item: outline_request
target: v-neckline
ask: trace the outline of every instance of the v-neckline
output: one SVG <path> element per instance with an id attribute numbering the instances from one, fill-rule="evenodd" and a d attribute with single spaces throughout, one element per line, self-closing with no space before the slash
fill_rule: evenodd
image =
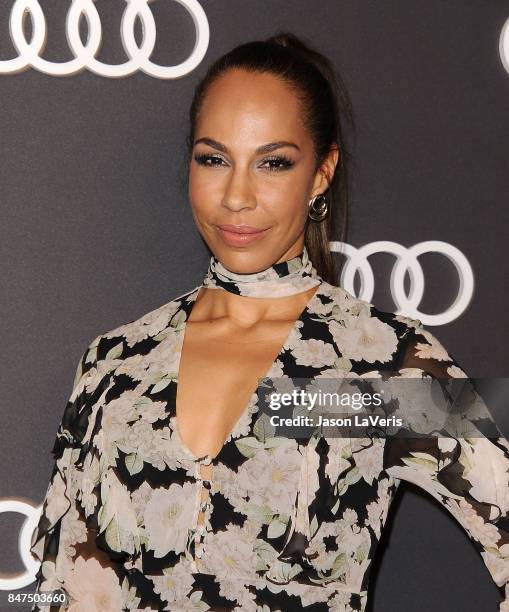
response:
<path id="1" fill-rule="evenodd" d="M 204 286 L 200 285 L 190 292 L 184 300 L 179 310 L 184 312 L 185 318 L 175 330 L 181 337 L 177 345 L 177 352 L 175 360 L 175 368 L 174 381 L 175 385 L 174 402 L 174 421 L 173 434 L 177 439 L 182 449 L 192 461 L 216 464 L 240 423 L 251 408 L 253 395 L 259 390 L 259 383 L 251 393 L 248 401 L 226 437 L 219 451 L 213 456 L 208 453 L 199 457 L 189 448 L 181 436 L 178 425 L 177 402 L 181 359 L 184 345 L 186 328 L 199 292 Z M 268 378 L 269 374 L 284 353 L 290 348 L 290 344 L 296 331 L 312 309 L 322 288 L 323 281 L 321 281 L 292 325 L 276 356 L 263 376 L 259 377 L 258 381 Z"/>

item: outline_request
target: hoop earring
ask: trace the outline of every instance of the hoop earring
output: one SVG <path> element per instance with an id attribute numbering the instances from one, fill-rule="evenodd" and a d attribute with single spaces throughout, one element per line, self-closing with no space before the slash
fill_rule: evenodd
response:
<path id="1" fill-rule="evenodd" d="M 309 209 L 308 214 L 309 218 L 315 221 L 320 222 L 326 217 L 328 210 L 328 204 L 325 196 L 323 193 L 314 197 L 310 200 L 308 205 Z"/>

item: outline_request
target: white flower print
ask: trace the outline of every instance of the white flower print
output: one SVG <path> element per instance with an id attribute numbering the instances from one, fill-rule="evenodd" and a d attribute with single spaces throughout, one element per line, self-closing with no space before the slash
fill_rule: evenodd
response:
<path id="1" fill-rule="evenodd" d="M 154 336 L 166 328 L 171 318 L 178 310 L 178 302 L 172 301 L 146 314 L 134 322 L 123 325 L 116 328 L 104 335 L 107 338 L 124 337 L 129 348 L 151 336 Z"/>
<path id="2" fill-rule="evenodd" d="M 352 311 L 360 306 L 369 310 L 373 305 L 369 302 L 355 297 L 344 288 L 337 286 L 322 284 L 322 294 L 332 300 L 332 303 L 328 303 L 323 309 L 323 313 L 327 315 L 331 311 L 333 318 L 341 319 L 342 315 L 334 317 L 334 310 L 338 313 L 350 314 Z"/>
<path id="3" fill-rule="evenodd" d="M 267 505 L 274 513 L 283 514 L 289 514 L 292 507 L 300 472 L 302 457 L 294 440 L 283 439 L 281 444 L 270 451 L 262 450 L 256 453 L 254 457 L 244 463 L 239 469 L 238 475 L 239 481 L 244 489 L 253 492 L 251 499 L 253 503 L 260 505 Z"/>
<path id="4" fill-rule="evenodd" d="M 67 557 L 70 558 L 75 555 L 76 551 L 74 547 L 76 544 L 84 542 L 87 540 L 88 532 L 85 522 L 80 517 L 78 510 L 72 505 L 69 510 L 62 519 L 62 533 L 59 544 Z"/>
<path id="5" fill-rule="evenodd" d="M 383 468 L 383 451 L 384 443 L 383 439 L 375 438 L 371 441 L 370 439 L 368 446 L 362 448 L 362 440 L 358 439 L 359 443 L 358 448 L 353 454 L 353 459 L 363 479 L 370 484 L 378 477 Z"/>
<path id="6" fill-rule="evenodd" d="M 148 536 L 148 548 L 154 551 L 154 557 L 164 557 L 171 549 L 178 553 L 184 551 L 189 528 L 192 524 L 195 506 L 196 490 L 191 483 L 185 482 L 183 487 L 173 482 L 168 489 L 158 488 L 154 490 L 146 506 L 144 516 L 145 529 Z"/>
<path id="7" fill-rule="evenodd" d="M 81 503 L 84 509 L 85 516 L 90 516 L 97 506 L 98 500 L 98 496 L 95 489 L 100 480 L 100 463 L 95 453 L 89 453 L 85 459 L 83 469 L 81 480 Z"/>
<path id="8" fill-rule="evenodd" d="M 429 344 L 425 343 L 419 343 L 415 346 L 417 350 L 416 354 L 419 358 L 426 359 L 433 359 L 437 361 L 451 361 L 451 359 L 444 347 L 433 334 L 424 328 L 420 328 L 416 331 L 427 340 Z"/>
<path id="9" fill-rule="evenodd" d="M 349 439 L 335 437 L 328 440 L 330 448 L 331 461 L 329 461 L 325 469 L 325 472 L 331 483 L 336 482 L 341 475 L 352 467 L 353 462 L 352 457 L 350 441 Z"/>
<path id="10" fill-rule="evenodd" d="M 276 359 L 267 373 L 266 377 L 271 378 L 278 378 L 283 376 L 283 366 L 280 360 Z"/>
<path id="11" fill-rule="evenodd" d="M 142 381 L 148 386 L 153 385 L 167 379 L 169 381 L 175 378 L 178 367 L 179 354 L 182 349 L 184 335 L 183 330 L 175 330 L 160 341 L 158 345 L 152 349 L 148 355 L 144 355 L 142 359 L 134 359 L 124 365 L 121 373 L 128 374 L 133 380 Z"/>
<path id="12" fill-rule="evenodd" d="M 249 435 L 252 416 L 257 410 L 257 406 L 258 396 L 256 392 L 251 395 L 248 404 L 235 424 L 233 429 L 225 440 L 225 443 L 231 439 Z"/>
<path id="13" fill-rule="evenodd" d="M 45 510 L 46 516 L 51 523 L 51 524 L 55 524 L 60 517 L 65 513 L 69 506 L 69 502 L 66 497 L 65 492 L 66 487 L 61 475 L 60 471 L 57 471 L 54 478 L 49 486 L 47 496 L 47 502 Z"/>
<path id="14" fill-rule="evenodd" d="M 220 585 L 219 594 L 223 597 L 238 604 L 238 609 L 242 612 L 256 612 L 257 608 L 255 601 L 256 595 L 247 589 L 243 584 L 243 583 L 246 578 L 245 576 L 243 581 L 235 580 L 231 580 L 227 578 L 220 578 L 218 581 Z"/>
<path id="15" fill-rule="evenodd" d="M 214 467 L 214 477 L 213 492 L 220 492 L 232 505 L 236 512 L 244 512 L 245 510 L 247 491 L 244 487 L 239 484 L 239 480 L 232 471 L 222 464 L 220 463 Z"/>
<path id="16" fill-rule="evenodd" d="M 352 526 L 358 522 L 358 515 L 356 511 L 354 509 L 350 508 L 346 508 L 343 514 L 343 519 L 347 524 Z"/>
<path id="17" fill-rule="evenodd" d="M 101 497 L 102 505 L 98 514 L 100 533 L 104 531 L 108 545 L 115 551 L 124 551 L 131 553 L 139 549 L 139 534 L 136 515 L 130 500 L 130 496 L 126 486 L 121 483 L 113 470 L 108 470 L 101 481 Z"/>
<path id="18" fill-rule="evenodd" d="M 189 570 L 188 564 L 186 560 L 182 560 L 171 568 L 166 569 L 162 576 L 152 575 L 151 579 L 154 584 L 154 591 L 160 595 L 162 599 L 169 602 L 173 602 L 184 599 L 188 594 L 192 587 L 194 580 Z"/>
<path id="19" fill-rule="evenodd" d="M 370 316 L 365 310 L 361 310 L 359 317 L 350 317 L 345 327 L 334 320 L 329 323 L 329 328 L 338 347 L 343 357 L 358 361 L 363 360 L 369 363 L 377 361 L 384 362 L 388 361 L 395 352 L 398 341 L 396 333 L 392 327 L 374 316 Z"/>
<path id="20" fill-rule="evenodd" d="M 421 369 L 417 368 L 413 368 L 409 367 L 410 368 L 401 368 L 398 370 L 398 374 L 403 378 L 422 378 L 423 376 L 423 372 Z"/>
<path id="21" fill-rule="evenodd" d="M 320 454 L 316 449 L 316 445 L 310 443 L 306 447 L 304 454 L 306 462 L 306 481 L 308 498 L 311 499 L 315 498 L 320 486 L 319 470 L 320 462 Z M 326 474 L 330 474 L 330 469 L 328 465 Z M 342 467 L 343 466 L 338 466 L 338 472 Z M 334 480 L 330 481 L 334 483 Z"/>
<path id="22" fill-rule="evenodd" d="M 240 526 L 230 523 L 225 530 L 209 534 L 208 540 L 204 550 L 203 561 L 204 566 L 215 572 L 221 580 L 227 579 L 228 580 L 243 579 L 252 575 L 257 563 L 257 555 L 253 547 L 253 541 L 245 537 L 245 532 Z"/>
<path id="23" fill-rule="evenodd" d="M 367 507 L 367 517 L 365 521 L 365 526 L 371 526 L 377 537 L 381 537 L 381 530 L 386 520 L 388 511 L 389 501 L 389 480 L 386 478 L 379 480 L 378 486 L 377 499 L 369 504 Z"/>
<path id="24" fill-rule="evenodd" d="M 70 612 L 119 612 L 123 606 L 122 592 L 117 575 L 114 570 L 108 567 L 104 568 L 94 557 L 86 560 L 79 555 L 66 578 L 66 587 L 71 598 L 71 605 L 66 609 Z"/>
<path id="25" fill-rule="evenodd" d="M 490 523 L 486 522 L 482 518 L 467 501 L 463 499 L 456 500 L 448 500 L 445 502 L 446 506 L 458 519 L 471 534 L 471 536 L 488 547 L 496 547 L 499 537 L 499 533 L 495 526 Z"/>
<path id="26" fill-rule="evenodd" d="M 509 577 L 507 568 L 507 564 L 509 556 L 509 551 L 506 544 L 505 547 L 505 554 L 502 553 L 502 550 L 497 547 L 482 551 L 481 555 L 489 571 L 493 577 L 496 584 L 501 587 L 506 586 L 506 598 L 509 594 Z M 502 606 L 499 610 L 503 610 Z M 509 603 L 509 598 L 506 602 Z"/>
<path id="27" fill-rule="evenodd" d="M 140 462 L 143 461 L 147 462 L 161 470 L 173 459 L 173 463 L 176 463 L 177 459 L 171 445 L 170 439 L 171 433 L 167 430 L 165 431 L 161 429 L 155 430 L 149 422 L 140 419 L 125 429 L 124 435 L 117 443 L 118 448 L 129 455 L 136 455 L 136 460 Z M 133 468 L 133 472 L 138 470 Z"/>
<path id="28" fill-rule="evenodd" d="M 372 501 L 367 506 L 367 518 L 365 524 L 371 526 L 377 537 L 380 537 L 381 533 L 383 510 L 383 504 L 379 501 Z"/>
<path id="29" fill-rule="evenodd" d="M 466 374 L 462 369 L 457 366 L 453 365 L 454 366 L 449 366 L 447 369 L 447 374 L 452 378 L 467 378 Z"/>
<path id="30" fill-rule="evenodd" d="M 497 516 L 500 510 L 505 513 L 509 511 L 509 459 L 503 451 L 495 447 L 485 438 L 478 437 L 467 440 L 463 439 L 459 440 L 462 452 L 459 460 L 464 466 L 464 473 L 471 485 L 470 493 L 473 497 L 490 503 L 500 508 L 493 508 L 493 515 Z"/>
<path id="31" fill-rule="evenodd" d="M 316 367 L 320 367 L 326 365 L 332 365 L 338 356 L 331 345 L 321 340 L 310 339 L 308 340 L 303 340 L 296 345 L 292 352 L 298 364 Z"/>
<path id="32" fill-rule="evenodd" d="M 302 339 L 301 330 L 303 326 L 302 321 L 297 320 L 294 325 L 290 331 L 285 343 L 286 348 L 293 351 L 298 345 Z"/>
<path id="33" fill-rule="evenodd" d="M 322 572 L 330 571 L 335 567 L 339 575 L 344 574 L 347 584 L 355 588 L 359 588 L 369 559 L 368 553 L 371 546 L 371 539 L 367 528 L 339 521 L 332 522 L 323 522 L 305 552 L 312 557 L 312 565 Z M 337 550 L 326 550 L 324 538 L 333 536 L 337 545 Z"/>

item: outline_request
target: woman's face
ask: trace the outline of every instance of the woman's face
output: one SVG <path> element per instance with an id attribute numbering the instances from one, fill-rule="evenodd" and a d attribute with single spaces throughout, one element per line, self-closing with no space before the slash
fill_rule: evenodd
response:
<path id="1" fill-rule="evenodd" d="M 315 171 L 314 146 L 310 135 L 301 121 L 301 109 L 297 97 L 285 83 L 270 74 L 260 74 L 234 69 L 221 76 L 210 87 L 205 97 L 197 123 L 189 173 L 189 197 L 194 218 L 201 235 L 213 253 L 228 270 L 239 273 L 257 272 L 297 255 L 302 251 L 309 199 L 325 191 L 337 161 L 337 149 L 332 152 L 319 170 Z"/>

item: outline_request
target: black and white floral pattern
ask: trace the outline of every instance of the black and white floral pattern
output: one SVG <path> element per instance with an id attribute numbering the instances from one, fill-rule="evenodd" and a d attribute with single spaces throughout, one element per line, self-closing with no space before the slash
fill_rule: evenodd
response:
<path id="1" fill-rule="evenodd" d="M 477 547 L 491 575 L 505 597 L 499 610 L 509 612 L 509 444 L 505 438 L 356 438 L 264 438 L 258 423 L 257 389 L 217 457 L 195 457 L 178 436 L 175 405 L 179 365 L 186 323 L 202 285 L 136 320 L 97 337 L 84 352 L 77 371 L 74 387 L 59 427 L 53 451 L 56 461 L 44 502 L 43 513 L 32 541 L 32 552 L 43 562 L 38 576 L 37 590 L 65 589 L 70 598 L 72 612 L 143 610 L 265 612 L 302 610 L 346 612 L 365 610 L 370 567 L 395 493 L 401 480 L 412 482 L 433 495 L 462 526 Z M 318 281 L 316 291 L 297 320 L 269 371 L 267 377 L 374 377 L 387 370 L 403 377 L 466 377 L 462 369 L 420 321 L 384 311 L 319 278 L 313 268 L 310 275 L 300 275 L 298 267 L 269 274 L 269 282 L 296 271 L 292 279 L 293 292 L 309 288 L 298 280 Z M 211 488 L 198 559 L 195 539 L 203 485 Z M 213 462 L 212 481 L 202 481 L 200 464 Z M 209 266 L 207 286 L 221 280 Z M 235 291 L 229 279 L 223 289 Z"/>
<path id="2" fill-rule="evenodd" d="M 305 246 L 301 254 L 289 260 L 276 263 L 267 269 L 260 272 L 245 274 L 235 273 L 225 268 L 216 255 L 211 257 L 208 270 L 202 284 L 206 288 L 221 288 L 235 294 L 251 297 L 283 297 L 305 291 L 320 284 L 322 280 L 313 266 Z"/>

